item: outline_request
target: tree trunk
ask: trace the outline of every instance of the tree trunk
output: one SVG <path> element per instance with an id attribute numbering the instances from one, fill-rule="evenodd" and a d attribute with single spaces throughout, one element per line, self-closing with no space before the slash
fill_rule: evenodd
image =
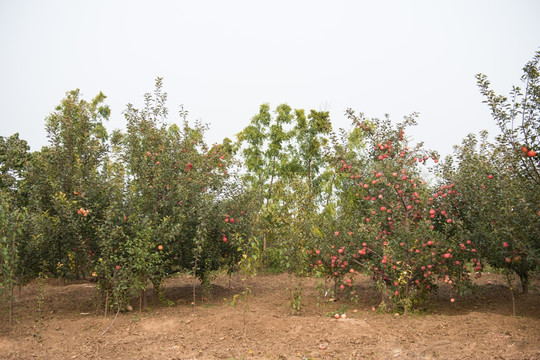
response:
<path id="1" fill-rule="evenodd" d="M 193 296 L 192 307 L 193 311 L 195 311 L 196 299 L 196 280 L 197 282 L 196 274 L 198 262 L 198 259 L 199 251 L 197 247 L 195 254 L 194 265 L 193 273 L 194 279 L 192 290 L 193 290 Z"/>
<path id="2" fill-rule="evenodd" d="M 522 288 L 522 292 L 523 294 L 527 294 L 528 293 L 529 279 L 528 273 L 525 271 L 524 272 L 518 273 L 518 274 L 520 278 Z"/>
<path id="3" fill-rule="evenodd" d="M 267 209 L 269 208 L 272 196 L 273 184 L 274 180 L 275 164 L 275 159 L 273 159 L 272 166 L 272 173 L 269 187 L 268 191 L 268 195 L 266 201 Z M 266 229 L 269 228 L 265 226 L 265 229 L 263 235 L 263 262 L 265 257 L 267 246 L 267 234 L 268 230 Z"/>
<path id="4" fill-rule="evenodd" d="M 13 302 L 14 296 L 14 286 L 12 283 L 11 288 L 10 295 L 9 312 L 9 323 L 12 324 L 13 318 L 13 312 L 14 300 Z"/>
<path id="5" fill-rule="evenodd" d="M 409 299 L 409 281 L 408 279 L 405 285 L 405 293 L 404 295 L 407 300 Z M 409 307 L 408 302 L 406 302 L 404 307 L 404 311 L 403 315 L 407 315 L 409 309 L 407 308 Z"/>
<path id="6" fill-rule="evenodd" d="M 80 280 L 81 279 L 80 274 L 80 268 L 78 259 L 77 252 L 74 252 L 74 258 L 75 274 L 76 280 Z"/>
<path id="7" fill-rule="evenodd" d="M 109 292 L 107 289 L 105 296 L 105 300 L 104 313 L 104 317 L 106 318 L 108 314 L 108 309 L 109 303 L 108 305 L 109 299 Z"/>
<path id="8" fill-rule="evenodd" d="M 143 313 L 142 312 L 143 302 L 144 290 L 141 290 L 141 292 L 139 298 L 139 314 Z"/>
<path id="9" fill-rule="evenodd" d="M 15 230 L 13 236 L 12 234 L 11 251 L 11 255 L 12 259 L 10 266 L 10 278 L 9 280 L 11 284 L 10 294 L 9 313 L 9 320 L 10 324 L 12 323 L 13 311 L 14 286 L 14 271 L 13 269 L 15 261 L 14 256 L 15 258 L 15 235 L 17 232 L 17 226 L 15 226 Z"/>

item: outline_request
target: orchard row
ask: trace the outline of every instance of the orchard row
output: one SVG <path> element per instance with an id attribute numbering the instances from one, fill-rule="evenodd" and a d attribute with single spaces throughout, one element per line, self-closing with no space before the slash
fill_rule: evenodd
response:
<path id="1" fill-rule="evenodd" d="M 525 94 L 516 88 L 510 101 L 494 94 L 485 76 L 478 75 L 478 84 L 502 132 L 494 143 L 489 142 L 486 133 L 468 136 L 444 162 L 437 153 L 409 143 L 406 130 L 417 123 L 413 114 L 397 124 L 388 119 L 369 119 L 348 109 L 351 129 L 333 132 L 329 112 L 296 110 L 282 104 L 273 111 L 265 104 L 235 140 L 225 139 L 221 144 L 207 145 L 204 140 L 205 125 L 187 122 L 187 112 L 180 111 L 181 123 L 167 123 L 166 95 L 158 78 L 154 93 L 146 95 L 143 109 L 128 105 L 125 111 L 126 130 L 108 133 L 103 125 L 111 113 L 101 93 L 91 101 L 82 100 L 78 90 L 69 92 L 45 123 L 50 145 L 31 153 L 25 141 L 15 135 L 1 139 L 0 147 L 0 281 L 2 298 L 13 302 L 13 288 L 37 277 L 95 278 L 106 309 L 124 307 L 151 284 L 158 293 L 165 279 L 181 271 L 189 271 L 203 282 L 209 282 L 214 270 L 240 271 L 248 275 L 265 268 L 305 275 L 315 275 L 334 280 L 336 291 L 354 295 L 354 273 L 369 274 L 398 310 L 408 311 L 424 301 L 440 280 L 452 285 L 458 291 L 466 291 L 486 265 L 519 274 L 523 291 L 527 291 L 529 273 L 538 266 L 540 243 L 540 165 L 536 152 L 540 147 L 539 126 L 539 53 L 524 69 Z"/>

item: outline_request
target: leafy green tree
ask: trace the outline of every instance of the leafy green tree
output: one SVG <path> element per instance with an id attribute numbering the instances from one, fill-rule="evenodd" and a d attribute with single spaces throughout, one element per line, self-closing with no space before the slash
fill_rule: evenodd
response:
<path id="1" fill-rule="evenodd" d="M 0 136 L 0 189 L 5 190 L 17 195 L 19 197 L 18 202 L 27 203 L 25 200 L 25 195 L 21 188 L 21 183 L 27 175 L 28 163 L 30 157 L 29 148 L 26 141 L 19 138 L 19 134 L 17 133 L 9 137 L 4 137 Z"/>
<path id="2" fill-rule="evenodd" d="M 499 127 L 501 133 L 497 140 L 502 151 L 504 147 L 506 159 L 524 182 L 528 184 L 532 193 L 538 194 L 536 190 L 540 184 L 540 157 L 537 153 L 540 149 L 540 51 L 537 51 L 533 59 L 525 65 L 521 79 L 525 88 L 514 86 L 509 96 L 498 95 L 491 89 L 487 76 L 482 74 L 477 75 L 478 85 L 482 94 L 492 113 L 494 119 Z"/>
<path id="3" fill-rule="evenodd" d="M 332 131 L 332 126 L 330 121 L 329 112 L 311 110 L 307 118 L 306 118 L 304 110 L 296 110 L 296 122 L 294 130 L 295 149 L 292 151 L 293 163 L 296 167 L 295 175 L 301 178 L 305 178 L 309 191 L 310 195 L 318 195 L 322 194 L 321 188 L 323 181 L 319 177 L 324 170 L 327 164 L 325 149 L 329 142 L 328 136 Z"/>
<path id="4" fill-rule="evenodd" d="M 287 148 L 293 133 L 289 125 L 295 119 L 291 107 L 285 104 L 280 105 L 275 109 L 276 117 L 272 116 L 269 104 L 262 104 L 259 113 L 251 119 L 251 123 L 238 136 L 239 143 L 246 144 L 242 151 L 247 172 L 245 178 L 250 189 L 258 194 L 262 215 L 260 219 L 262 222 L 259 227 L 262 233 L 263 255 L 266 251 L 270 239 L 274 237 L 272 224 L 281 222 L 279 203 L 273 200 L 279 198 L 279 194 L 284 185 L 282 181 L 287 175 L 291 160 L 291 155 Z"/>
<path id="5" fill-rule="evenodd" d="M 17 207 L 11 194 L 4 189 L 0 189 L 0 300 L 6 299 L 9 303 L 9 322 L 12 323 L 13 314 L 14 292 L 13 290 L 16 285 L 23 285 L 21 279 L 24 275 L 24 258 L 21 259 L 20 249 L 24 247 L 26 242 L 25 235 L 27 235 L 25 228 L 28 224 L 28 215 L 26 209 Z"/>
<path id="6" fill-rule="evenodd" d="M 127 134 L 115 133 L 115 146 L 119 149 L 113 156 L 119 163 L 110 169 L 110 180 L 114 187 L 114 193 L 119 194 L 107 209 L 105 220 L 100 227 L 100 235 L 103 246 L 99 254 L 100 264 L 96 273 L 106 299 L 111 297 L 120 307 L 135 293 L 140 293 L 140 308 L 144 307 L 148 283 L 152 282 L 155 292 L 159 294 L 163 280 L 179 271 L 189 270 L 203 281 L 207 281 L 210 272 L 235 258 L 234 246 L 226 240 L 229 230 L 223 224 L 225 218 L 223 204 L 227 198 L 230 175 L 228 171 L 234 149 L 230 141 L 208 147 L 204 141 L 206 127 L 197 123 L 193 128 L 187 121 L 187 112 L 181 110 L 182 126 L 167 123 L 168 110 L 166 106 L 167 94 L 162 90 L 163 82 L 158 77 L 154 93 L 145 95 L 145 104 L 141 110 L 129 104 L 124 114 L 127 121 Z"/>
<path id="7" fill-rule="evenodd" d="M 278 105 L 274 117 L 268 104 L 262 104 L 258 115 L 254 116 L 250 124 L 238 136 L 246 169 L 245 181 L 247 190 L 257 195 L 251 198 L 257 203 L 254 207 L 259 215 L 255 226 L 258 230 L 257 236 L 262 237 L 263 254 L 270 262 L 270 266 L 288 270 L 301 268 L 304 242 L 311 239 L 316 228 L 321 205 L 324 199 L 323 192 L 327 177 L 326 171 L 329 136 L 332 130 L 328 112 L 319 112 L 312 109 L 307 117 L 303 109 L 294 110 L 286 104 Z M 269 254 L 266 253 L 269 246 Z"/>
<path id="8" fill-rule="evenodd" d="M 107 133 L 102 123 L 109 118 L 110 110 L 104 103 L 105 97 L 101 92 L 90 102 L 81 99 L 79 90 L 67 92 L 66 97 L 46 120 L 46 127 L 50 145 L 33 154 L 28 186 L 31 193 L 33 211 L 40 215 L 41 237 L 41 257 L 43 269 L 54 275 L 63 277 L 76 276 L 85 276 L 85 270 L 90 266 L 89 251 L 96 252 L 97 240 L 94 223 L 99 221 L 106 201 L 104 180 L 101 172 L 107 149 Z"/>
<path id="9" fill-rule="evenodd" d="M 469 221 L 470 230 L 486 243 L 484 255 L 493 266 L 514 271 L 521 277 L 523 292 L 527 291 L 529 281 L 528 273 L 538 266 L 540 251 L 540 164 L 537 152 L 540 147 L 540 52 L 536 52 L 532 60 L 525 65 L 521 79 L 524 85 L 523 89 L 514 85 L 509 97 L 494 94 L 486 75 L 477 74 L 478 85 L 501 132 L 496 140 L 496 144 L 487 148 L 485 138 L 479 150 L 474 148 L 473 138 L 469 137 L 456 151 L 459 162 L 458 176 L 462 179 L 463 186 L 476 182 L 477 193 L 467 192 L 471 199 L 481 197 L 490 203 L 481 202 L 468 204 L 481 213 L 482 217 Z M 490 180 L 486 182 L 484 177 L 485 171 L 475 171 L 474 166 L 484 170 L 491 167 Z M 489 211 L 494 208 L 499 211 Z M 484 209 L 480 205 L 485 204 Z"/>
<path id="10" fill-rule="evenodd" d="M 498 145 L 489 143 L 486 132 L 482 132 L 479 139 L 472 134 L 467 137 L 460 146 L 455 146 L 454 157 L 446 160 L 443 169 L 443 177 L 447 183 L 455 184 L 454 188 L 458 196 L 448 198 L 445 208 L 454 210 L 463 225 L 464 235 L 479 250 L 474 260 L 475 270 L 481 270 L 481 260 L 485 259 L 491 266 L 515 272 L 520 277 L 523 292 L 527 292 L 529 281 L 529 273 L 537 267 L 536 255 L 539 247 L 540 230 L 535 209 L 536 204 L 530 202 L 528 184 L 521 181 L 519 175 L 508 160 L 506 151 Z"/>

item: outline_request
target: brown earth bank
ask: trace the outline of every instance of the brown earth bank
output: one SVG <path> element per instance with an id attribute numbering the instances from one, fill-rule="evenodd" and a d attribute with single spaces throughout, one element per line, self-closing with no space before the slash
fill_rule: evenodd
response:
<path id="1" fill-rule="evenodd" d="M 0 309 L 0 359 L 7 359 L 521 359 L 540 359 L 540 277 L 534 276 L 529 294 L 515 294 L 516 317 L 513 316 L 512 298 L 504 276 L 486 273 L 476 281 L 478 287 L 476 295 L 456 296 L 445 283 L 432 298 L 429 307 L 418 314 L 402 315 L 372 311 L 380 302 L 381 298 L 368 277 L 358 276 L 354 282 L 358 297 L 355 301 L 339 299 L 325 303 L 318 287 L 320 280 L 311 278 L 303 279 L 302 308 L 298 314 L 291 314 L 290 292 L 299 282 L 298 278 L 282 275 L 259 275 L 244 281 L 238 276 L 218 276 L 206 292 L 197 285 L 196 307 L 192 306 L 192 277 L 180 276 L 167 280 L 165 288 L 169 306 L 150 300 L 147 310 L 120 313 L 112 325 L 115 313 L 104 317 L 94 282 L 73 282 L 62 286 L 52 281 L 40 285 L 36 282 L 22 288 L 17 300 L 13 324 L 9 326 L 5 303 Z M 246 303 L 242 294 L 246 286 L 252 291 Z M 346 314 L 346 318 L 335 319 L 330 316 L 336 311 Z"/>

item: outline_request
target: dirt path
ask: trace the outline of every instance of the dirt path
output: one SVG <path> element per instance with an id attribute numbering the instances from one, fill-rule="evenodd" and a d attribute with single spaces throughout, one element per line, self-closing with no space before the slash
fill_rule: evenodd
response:
<path id="1" fill-rule="evenodd" d="M 529 294 L 516 297 L 517 317 L 513 317 L 510 293 L 502 278 L 496 275 L 485 275 L 479 281 L 481 296 L 456 297 L 456 302 L 451 304 L 449 289 L 442 286 L 427 314 L 404 316 L 374 312 L 370 309 L 381 301 L 368 278 L 359 277 L 356 285 L 360 296 L 357 302 L 338 301 L 317 307 L 317 279 L 304 279 L 303 308 L 299 315 L 291 315 L 288 289 L 298 281 L 286 275 L 264 275 L 253 278 L 250 283 L 253 294 L 246 308 L 239 298 L 235 307 L 231 305 L 234 295 L 241 295 L 242 288 L 239 282 L 233 281 L 234 290 L 228 286 L 228 277 L 220 276 L 215 280 L 208 300 L 199 299 L 194 311 L 191 305 L 191 278 L 185 277 L 170 279 L 166 284 L 167 295 L 175 304 L 170 307 L 150 303 L 150 307 L 140 315 L 136 312 L 121 313 L 106 335 L 100 335 L 109 325 L 114 314 L 106 318 L 98 311 L 96 293 L 93 283 L 78 283 L 65 286 L 44 286 L 43 321 L 37 321 L 39 287 L 35 283 L 23 288 L 16 312 L 17 323 L 9 327 L 3 311 L 0 332 L 0 359 L 540 359 L 540 294 L 538 277 L 532 281 L 538 287 Z M 324 315 L 338 309 L 347 314 L 346 318 L 337 320 Z"/>

